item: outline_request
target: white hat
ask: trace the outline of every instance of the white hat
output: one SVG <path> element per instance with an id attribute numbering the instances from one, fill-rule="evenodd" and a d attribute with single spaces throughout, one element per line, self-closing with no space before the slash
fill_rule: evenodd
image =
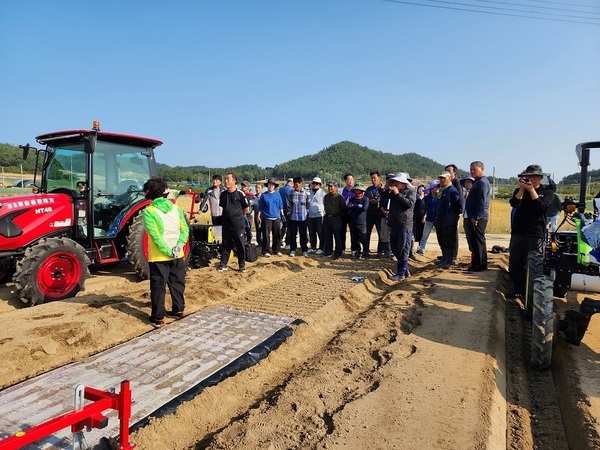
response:
<path id="1" fill-rule="evenodd" d="M 322 181 L 320 177 L 314 177 L 312 181 L 313 183 L 317 183 L 322 184 Z"/>
<path id="2" fill-rule="evenodd" d="M 413 187 L 408 179 L 407 174 L 402 172 L 398 172 L 392 179 L 398 182 L 406 184 L 411 187 Z"/>

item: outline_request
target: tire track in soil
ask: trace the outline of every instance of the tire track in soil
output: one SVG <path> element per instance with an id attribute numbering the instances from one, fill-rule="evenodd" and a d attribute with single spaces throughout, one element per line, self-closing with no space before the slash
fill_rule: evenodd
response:
<path id="1" fill-rule="evenodd" d="M 516 450 L 526 448 L 552 449 L 569 448 L 561 413 L 553 377 L 551 370 L 543 371 L 537 371 L 530 368 L 531 321 L 525 319 L 523 314 L 521 305 L 515 301 L 507 300 L 506 317 L 506 355 L 507 377 L 507 448 Z M 509 275 L 505 272 L 498 277 L 497 287 L 500 292 L 506 292 L 511 286 Z"/>

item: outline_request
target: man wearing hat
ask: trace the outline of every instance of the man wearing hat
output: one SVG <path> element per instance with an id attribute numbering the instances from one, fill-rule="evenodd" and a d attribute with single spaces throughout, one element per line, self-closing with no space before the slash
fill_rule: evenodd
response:
<path id="1" fill-rule="evenodd" d="M 426 190 L 426 194 L 423 200 L 425 206 L 424 227 L 422 236 L 418 246 L 417 254 L 423 255 L 426 249 L 427 242 L 431 232 L 435 224 L 436 216 L 437 197 L 439 190 L 440 182 L 436 180 L 431 182 Z"/>
<path id="2" fill-rule="evenodd" d="M 519 176 L 519 183 L 510 200 L 510 204 L 514 209 L 511 231 L 511 238 L 509 246 L 509 273 L 513 282 L 515 298 L 525 298 L 526 288 L 526 272 L 529 255 L 536 257 L 541 265 L 544 239 L 547 223 L 547 211 L 554 198 L 554 191 L 549 187 L 541 184 L 544 174 L 540 165 L 534 164 L 528 166 Z M 529 306 L 532 300 L 525 299 Z M 531 267 L 536 271 L 539 267 Z M 529 278 L 534 279 L 535 274 Z"/>
<path id="3" fill-rule="evenodd" d="M 462 204 L 460 200 L 459 193 L 452 183 L 451 175 L 448 171 L 444 171 L 437 176 L 440 183 L 440 192 L 436 207 L 436 221 L 435 226 L 438 243 L 442 252 L 442 258 L 437 264 L 442 268 L 447 268 L 455 262 L 455 252 L 457 247 L 458 231 L 458 223 L 459 217 L 462 211 Z"/>
<path id="4" fill-rule="evenodd" d="M 408 268 L 408 259 L 410 248 L 412 244 L 413 220 L 414 208 L 416 200 L 416 193 L 409 181 L 406 173 L 399 172 L 387 182 L 389 190 L 381 194 L 389 199 L 389 205 L 388 224 L 390 228 L 390 245 L 392 252 L 397 260 L 397 266 L 396 273 L 388 277 L 393 281 L 404 281 L 410 274 Z"/>
<path id="5" fill-rule="evenodd" d="M 262 252 L 264 257 L 269 257 L 273 254 L 281 256 L 280 248 L 281 244 L 281 219 L 284 215 L 282 198 L 280 194 L 274 190 L 278 187 L 277 181 L 273 178 L 269 178 L 264 184 L 267 189 L 260 197 L 258 204 L 258 218 L 262 231 Z M 273 238 L 273 245 L 271 248 L 271 237 Z"/>
<path id="6" fill-rule="evenodd" d="M 347 207 L 349 212 L 348 217 L 351 241 L 351 254 L 353 259 L 358 259 L 361 255 L 361 249 L 364 259 L 370 259 L 369 244 L 367 240 L 367 212 L 369 205 L 369 200 L 365 194 L 366 188 L 357 182 L 352 188 L 354 195 L 349 201 Z"/>
<path id="7" fill-rule="evenodd" d="M 322 186 L 322 181 L 320 177 L 314 177 L 311 183 L 311 187 L 309 193 L 310 194 L 308 220 L 310 248 L 307 253 L 315 253 L 319 255 L 323 253 L 323 241 L 322 237 L 323 217 L 325 214 L 324 205 L 323 201 L 326 194 L 321 188 Z M 317 243 L 317 237 L 318 239 L 318 246 Z"/>
<path id="8" fill-rule="evenodd" d="M 346 212 L 346 203 L 343 196 L 338 191 L 338 186 L 336 181 L 330 180 L 327 185 L 328 191 L 324 198 L 324 207 L 325 213 L 323 225 L 323 255 L 326 257 L 332 257 L 336 259 L 341 257 L 343 251 L 342 242 L 342 217 Z"/>

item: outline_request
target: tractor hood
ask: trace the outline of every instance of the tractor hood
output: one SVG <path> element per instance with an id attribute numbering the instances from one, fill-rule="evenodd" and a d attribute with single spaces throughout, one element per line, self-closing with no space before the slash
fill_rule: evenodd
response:
<path id="1" fill-rule="evenodd" d="M 60 234 L 61 229 L 72 227 L 74 223 L 72 197 L 61 193 L 37 194 L 33 194 L 5 197 L 0 199 L 0 251 L 13 251 L 23 247 L 46 236 Z"/>

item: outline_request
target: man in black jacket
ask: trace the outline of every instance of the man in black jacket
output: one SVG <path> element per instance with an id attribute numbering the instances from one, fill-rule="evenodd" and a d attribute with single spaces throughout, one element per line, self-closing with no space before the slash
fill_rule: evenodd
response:
<path id="1" fill-rule="evenodd" d="M 526 273 L 529 253 L 534 251 L 534 256 L 541 262 L 545 234 L 547 226 L 547 210 L 554 197 L 554 191 L 549 187 L 541 184 L 544 174 L 540 165 L 534 164 L 527 167 L 525 171 L 519 174 L 519 184 L 512 196 L 510 203 L 514 210 L 509 248 L 509 273 L 513 281 L 515 298 L 523 298 L 526 291 Z"/>

